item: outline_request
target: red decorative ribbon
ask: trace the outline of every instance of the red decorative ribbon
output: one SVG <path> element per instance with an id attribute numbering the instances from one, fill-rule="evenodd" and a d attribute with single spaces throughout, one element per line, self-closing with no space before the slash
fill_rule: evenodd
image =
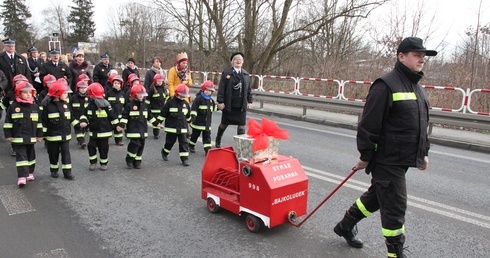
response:
<path id="1" fill-rule="evenodd" d="M 247 134 L 254 139 L 253 146 L 253 151 L 264 150 L 268 148 L 268 136 L 272 137 L 275 139 L 280 139 L 282 140 L 289 139 L 288 130 L 283 130 L 273 121 L 269 120 L 265 118 L 262 118 L 262 124 L 260 124 L 254 119 L 248 119 L 248 130 Z"/>

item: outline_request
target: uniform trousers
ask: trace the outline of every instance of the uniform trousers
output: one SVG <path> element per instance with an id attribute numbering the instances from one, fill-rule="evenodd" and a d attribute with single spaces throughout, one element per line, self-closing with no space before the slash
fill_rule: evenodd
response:
<path id="1" fill-rule="evenodd" d="M 21 177 L 25 177 L 29 176 L 29 174 L 34 172 L 35 166 L 35 160 L 36 158 L 34 144 L 24 144 L 20 145 L 12 145 L 14 152 L 15 150 L 16 156 L 16 166 L 19 179 Z"/>
<path id="2" fill-rule="evenodd" d="M 77 142 L 80 144 L 85 143 L 85 140 L 86 128 L 80 128 L 74 127 L 74 131 L 76 136 Z"/>
<path id="3" fill-rule="evenodd" d="M 212 146 L 211 143 L 211 131 L 209 130 L 202 130 L 194 129 L 193 127 L 189 144 L 192 146 L 195 146 L 198 139 L 202 131 L 202 138 L 204 150 L 207 152 Z"/>
<path id="4" fill-rule="evenodd" d="M 383 236 L 392 244 L 403 244 L 405 230 L 404 226 L 405 220 L 405 215 L 407 207 L 407 196 L 405 175 L 409 166 L 399 166 L 380 164 L 375 164 L 372 170 L 372 176 L 371 185 L 368 189 L 350 208 L 348 212 L 355 218 L 359 220 L 370 215 L 380 209 L 382 229 Z"/>
<path id="5" fill-rule="evenodd" d="M 145 143 L 146 138 L 131 138 L 127 148 L 127 152 L 126 161 L 133 162 L 134 165 L 137 166 L 141 164 L 143 151 L 144 151 Z"/>
<path id="6" fill-rule="evenodd" d="M 107 165 L 108 163 L 109 140 L 109 139 L 110 138 L 107 137 L 103 138 L 90 138 L 87 148 L 88 149 L 89 157 L 90 164 L 96 164 L 97 162 L 97 150 L 99 151 L 100 161 L 100 165 Z"/>
<path id="7" fill-rule="evenodd" d="M 47 146 L 48 154 L 50 162 L 50 172 L 57 172 L 59 169 L 59 158 L 61 153 L 62 172 L 66 173 L 71 172 L 72 166 L 71 161 L 71 157 L 69 149 L 69 141 L 47 141 Z"/>
<path id="8" fill-rule="evenodd" d="M 189 155 L 189 145 L 186 136 L 186 134 L 180 134 L 166 132 L 166 139 L 163 150 L 167 155 L 169 154 L 173 146 L 177 140 L 178 138 L 179 146 L 179 155 L 181 160 L 187 160 Z"/>

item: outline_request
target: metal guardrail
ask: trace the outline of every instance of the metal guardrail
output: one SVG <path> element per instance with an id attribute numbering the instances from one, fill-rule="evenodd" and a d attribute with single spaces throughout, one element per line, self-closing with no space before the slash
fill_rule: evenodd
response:
<path id="1" fill-rule="evenodd" d="M 357 115 L 359 120 L 362 114 L 364 102 L 358 101 L 352 101 L 324 98 L 304 96 L 289 94 L 274 93 L 258 91 L 254 91 L 254 101 L 260 101 L 260 108 L 264 108 L 265 103 L 275 103 L 285 105 L 292 105 L 301 106 L 303 109 L 303 116 L 307 116 L 307 108 L 320 108 L 329 111 L 337 112 L 340 111 L 352 113 Z M 490 116 L 483 116 L 474 114 L 464 113 L 448 112 L 437 110 L 430 110 L 430 123 L 429 133 L 431 133 L 434 124 L 439 124 L 455 126 L 467 128 L 490 130 Z"/>

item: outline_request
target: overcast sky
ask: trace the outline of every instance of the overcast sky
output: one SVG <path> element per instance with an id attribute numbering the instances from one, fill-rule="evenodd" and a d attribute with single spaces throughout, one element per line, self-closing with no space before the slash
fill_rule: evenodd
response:
<path id="1" fill-rule="evenodd" d="M 426 44 L 428 48 L 432 48 L 444 41 L 444 44 L 455 45 L 463 39 L 465 30 L 470 26 L 476 27 L 478 8 L 481 1 L 482 3 L 480 22 L 483 25 L 490 25 L 490 0 L 425 0 L 391 0 L 398 5 L 400 10 L 406 9 L 408 13 L 412 13 L 419 8 L 417 3 L 423 3 L 426 9 L 425 16 L 428 18 L 435 16 L 434 27 L 439 29 L 433 30 L 431 36 L 431 40 Z M 93 0 L 95 12 L 94 17 L 96 28 L 95 36 L 99 37 L 106 32 L 107 24 L 106 18 L 112 14 L 108 11 L 112 7 L 114 11 L 118 6 L 131 2 L 128 0 Z M 67 6 L 72 4 L 72 0 L 26 0 L 26 4 L 28 5 L 33 16 L 33 20 L 37 20 L 42 19 L 41 11 L 46 8 L 45 6 L 50 3 L 57 2 L 66 3 Z M 394 8 L 390 5 L 386 5 L 372 13 L 370 24 L 382 26 L 379 22 L 380 17 L 385 17 L 390 15 L 390 11 Z M 145 0 L 141 1 L 138 2 L 145 2 Z"/>

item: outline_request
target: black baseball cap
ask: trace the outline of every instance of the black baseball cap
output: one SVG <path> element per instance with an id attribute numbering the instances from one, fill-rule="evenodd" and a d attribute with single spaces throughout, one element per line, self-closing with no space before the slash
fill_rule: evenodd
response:
<path id="1" fill-rule="evenodd" d="M 408 37 L 404 39 L 403 39 L 399 46 L 398 45 L 397 53 L 418 52 L 425 52 L 427 56 L 435 56 L 437 55 L 437 51 L 433 50 L 427 50 L 423 45 L 423 40 L 417 37 Z"/>

